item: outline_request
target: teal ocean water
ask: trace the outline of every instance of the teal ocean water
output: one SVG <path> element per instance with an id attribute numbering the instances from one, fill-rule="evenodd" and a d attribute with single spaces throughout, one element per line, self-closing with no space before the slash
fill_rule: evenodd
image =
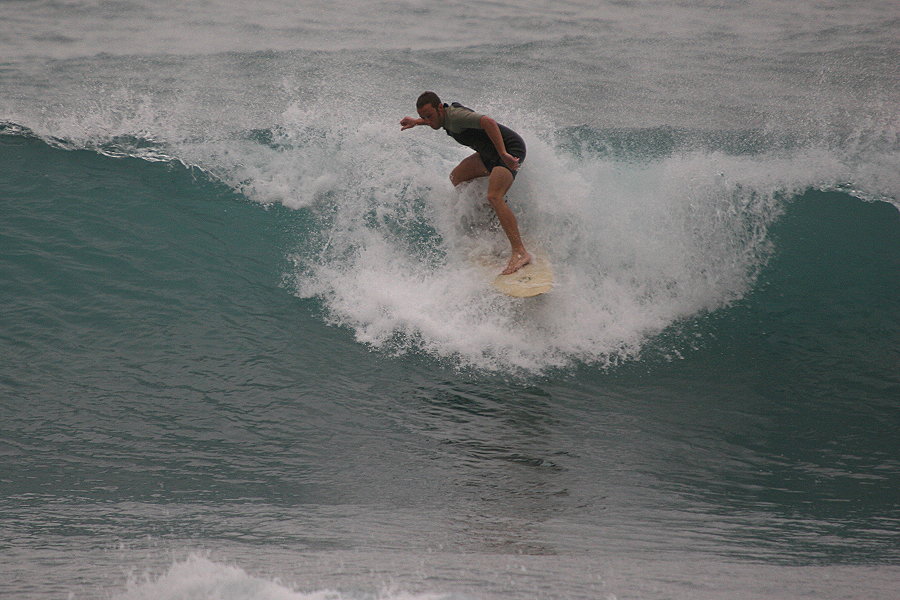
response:
<path id="1" fill-rule="evenodd" d="M 761 2 L 458 3 L 264 2 L 250 10 L 223 2 L 75 2 L 4 2 L 0 22 L 0 597 L 21 599 L 699 599 L 890 598 L 900 584 L 900 167 L 897 14 L 891 2 L 784 5 Z M 398 129 L 424 88 L 479 109 L 522 133 L 529 157 L 508 196 L 528 241 L 543 249 L 555 266 L 555 290 L 527 301 L 496 294 L 469 256 L 503 248 L 502 234 L 491 228 L 483 181 L 453 188 L 446 175 L 467 153 L 440 132 Z"/>

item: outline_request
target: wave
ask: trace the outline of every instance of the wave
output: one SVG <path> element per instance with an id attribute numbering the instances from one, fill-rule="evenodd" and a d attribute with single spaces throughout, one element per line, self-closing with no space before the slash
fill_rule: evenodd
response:
<path id="1" fill-rule="evenodd" d="M 769 231 L 795 199 L 809 190 L 839 190 L 863 199 L 896 202 L 895 171 L 888 167 L 896 158 L 896 144 L 886 133 L 856 133 L 857 149 L 850 157 L 832 148 L 810 145 L 795 137 L 755 132 L 702 132 L 661 128 L 646 130 L 597 130 L 586 126 L 554 129 L 540 115 L 512 113 L 507 123 L 524 135 L 529 145 L 528 162 L 508 195 L 527 243 L 549 256 L 558 282 L 551 294 L 525 301 L 496 294 L 472 255 L 505 252 L 505 237 L 492 226 L 483 180 L 452 188 L 446 175 L 467 152 L 432 131 L 399 132 L 394 120 L 376 118 L 350 123 L 340 117 L 346 106 L 291 104 L 275 126 L 249 129 L 223 128 L 198 136 L 195 128 L 179 129 L 140 98 L 128 97 L 131 108 L 80 119 L 57 119 L 31 129 L 7 122 L 0 134 L 37 137 L 61 149 L 87 148 L 108 156 L 179 163 L 263 205 L 280 204 L 295 211 L 305 221 L 289 254 L 292 266 L 283 281 L 296 296 L 320 301 L 327 322 L 351 330 L 358 341 L 390 354 L 422 353 L 457 366 L 492 371 L 537 373 L 580 365 L 609 366 L 640 358 L 648 342 L 676 323 L 733 305 L 751 292 L 775 250 Z"/>
<path id="2" fill-rule="evenodd" d="M 329 590 L 306 592 L 297 591 L 281 582 L 251 575 L 239 567 L 219 563 L 194 552 L 185 559 L 174 562 L 166 572 L 155 576 L 150 573 L 129 577 L 125 592 L 113 595 L 116 600 L 162 600 L 188 598 L 195 600 L 207 599 L 226 600 L 347 600 L 356 599 L 385 600 L 436 600 L 450 596 L 433 594 L 414 594 L 387 589 L 374 593 L 355 594 Z"/>

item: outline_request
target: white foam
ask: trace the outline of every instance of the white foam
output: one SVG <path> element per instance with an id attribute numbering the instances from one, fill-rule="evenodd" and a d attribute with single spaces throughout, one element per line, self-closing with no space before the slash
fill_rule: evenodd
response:
<path id="1" fill-rule="evenodd" d="M 546 252 L 555 266 L 557 285 L 548 295 L 528 300 L 508 298 L 497 293 L 469 256 L 484 246 L 507 251 L 502 233 L 486 228 L 490 213 L 483 208 L 484 181 L 476 181 L 454 190 L 445 177 L 462 154 L 441 132 L 415 130 L 398 134 L 393 123 L 368 124 L 335 137 L 335 145 L 319 145 L 316 150 L 329 157 L 327 173 L 340 183 L 330 189 L 328 244 L 324 253 L 295 256 L 298 266 L 294 281 L 299 296 L 322 298 L 332 322 L 351 328 L 359 341 L 389 352 L 419 350 L 463 366 L 485 369 L 537 371 L 579 363 L 606 364 L 639 354 L 646 340 L 677 320 L 725 305 L 745 295 L 768 254 L 767 228 L 780 212 L 779 194 L 801 189 L 819 173 L 798 174 L 780 158 L 732 157 L 720 153 L 696 152 L 633 165 L 587 154 L 577 158 L 560 152 L 546 131 L 521 130 L 529 141 L 529 160 L 508 196 L 528 242 Z M 424 237 L 419 230 L 424 222 L 435 231 Z M 293 195 L 286 204 L 301 205 Z"/>
<path id="2" fill-rule="evenodd" d="M 251 575 L 239 567 L 220 563 L 198 554 L 191 554 L 186 559 L 177 561 L 164 573 L 157 575 L 150 573 L 129 577 L 125 591 L 113 596 L 116 600 L 353 600 L 361 597 L 370 600 L 434 600 L 445 597 L 434 594 L 412 594 L 391 589 L 383 589 L 374 593 L 356 594 L 331 590 L 299 591 L 275 579 L 268 579 Z"/>
<path id="3" fill-rule="evenodd" d="M 198 555 L 192 555 L 185 560 L 175 562 L 168 571 L 156 577 L 150 574 L 130 578 L 125 592 L 113 597 L 119 600 L 201 600 L 205 599 L 228 600 L 323 600 L 341 597 L 329 592 L 318 592 L 311 594 L 298 593 L 278 583 L 249 575 L 239 567 L 220 564 Z"/>

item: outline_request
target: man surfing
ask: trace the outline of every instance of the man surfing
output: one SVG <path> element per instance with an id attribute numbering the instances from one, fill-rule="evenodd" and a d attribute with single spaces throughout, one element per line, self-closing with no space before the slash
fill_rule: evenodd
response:
<path id="1" fill-rule="evenodd" d="M 531 262 L 532 258 L 523 245 L 515 216 L 504 200 L 526 155 L 526 147 L 523 139 L 514 131 L 498 123 L 492 118 L 475 112 L 457 103 L 443 104 L 434 92 L 426 91 L 418 97 L 416 107 L 420 118 L 406 117 L 400 120 L 401 131 L 420 125 L 428 125 L 435 130 L 442 128 L 459 143 L 474 149 L 475 153 L 464 159 L 451 171 L 450 179 L 454 186 L 480 177 L 489 176 L 487 200 L 497 215 L 500 223 L 511 244 L 511 254 L 508 264 L 501 274 L 505 275 L 513 273 Z"/>

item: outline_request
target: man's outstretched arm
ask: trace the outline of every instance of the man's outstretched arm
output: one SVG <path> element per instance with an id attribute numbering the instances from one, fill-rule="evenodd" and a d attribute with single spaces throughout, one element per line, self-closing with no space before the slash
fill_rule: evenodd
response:
<path id="1" fill-rule="evenodd" d="M 401 131 L 420 125 L 426 124 L 425 120 L 421 118 L 416 118 L 407 116 L 400 120 Z"/>

